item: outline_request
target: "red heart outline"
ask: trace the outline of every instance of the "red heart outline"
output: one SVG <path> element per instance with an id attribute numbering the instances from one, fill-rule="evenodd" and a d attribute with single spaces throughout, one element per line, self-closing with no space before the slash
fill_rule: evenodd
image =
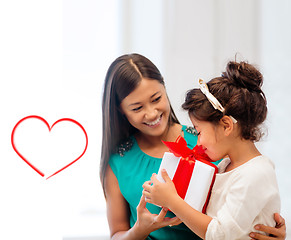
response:
<path id="1" fill-rule="evenodd" d="M 39 116 L 35 115 L 31 115 L 26 117 L 25 117 L 19 121 L 17 123 L 14 127 L 11 136 L 11 140 L 12 146 L 14 150 L 27 164 L 39 174 L 43 177 L 44 177 L 44 173 L 42 172 L 27 160 L 17 149 L 14 142 L 14 135 L 17 128 L 22 122 L 30 118 L 35 118 L 40 120 L 45 123 L 49 130 L 49 131 L 58 123 L 64 121 L 68 121 L 73 123 L 77 125 L 81 128 L 85 135 L 86 139 L 86 145 L 84 150 L 80 156 L 65 166 L 54 173 L 45 179 L 48 179 L 53 176 L 62 171 L 74 163 L 78 160 L 83 156 L 87 149 L 88 143 L 88 137 L 86 132 L 84 128 L 80 123 L 73 119 L 67 118 L 63 118 L 58 120 L 50 127 L 47 121 L 43 118 Z"/>

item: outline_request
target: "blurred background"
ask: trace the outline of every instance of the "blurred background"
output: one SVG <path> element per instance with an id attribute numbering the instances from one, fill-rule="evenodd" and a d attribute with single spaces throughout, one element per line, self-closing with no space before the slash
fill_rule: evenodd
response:
<path id="1" fill-rule="evenodd" d="M 229 60 L 246 60 L 259 68 L 265 77 L 264 88 L 268 102 L 269 114 L 266 123 L 269 132 L 258 145 L 262 152 L 274 161 L 282 200 L 282 213 L 287 225 L 287 239 L 291 239 L 291 178 L 289 174 L 291 167 L 291 158 L 289 152 L 291 145 L 291 128 L 289 124 L 291 115 L 291 100 L 289 91 L 291 84 L 289 72 L 291 67 L 291 2 L 287 0 L 196 0 L 138 0 L 53 0 L 49 1 L 37 0 L 13 0 L 0 2 L 0 89 L 1 115 L 0 122 L 1 157 L 0 180 L 1 192 L 0 205 L 1 239 L 41 239 L 86 240 L 109 239 L 109 230 L 107 225 L 105 203 L 99 179 L 99 163 L 101 143 L 101 99 L 103 83 L 107 69 L 113 60 L 122 54 L 136 52 L 144 55 L 154 62 L 164 76 L 169 97 L 180 121 L 184 124 L 190 124 L 187 114 L 180 109 L 187 90 L 196 86 L 198 78 L 208 80 L 221 74 Z M 51 124 L 63 117 L 73 118 L 81 123 L 87 132 L 89 140 L 88 148 L 84 156 L 70 167 L 48 180 L 43 179 L 24 163 L 13 150 L 10 141 L 12 129 L 21 118 L 33 114 L 41 116 Z"/>

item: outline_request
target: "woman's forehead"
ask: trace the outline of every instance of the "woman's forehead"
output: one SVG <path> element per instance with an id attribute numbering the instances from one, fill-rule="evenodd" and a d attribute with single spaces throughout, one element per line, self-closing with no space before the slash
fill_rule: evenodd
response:
<path id="1" fill-rule="evenodd" d="M 125 102 L 130 104 L 137 103 L 144 100 L 152 98 L 159 93 L 161 93 L 165 91 L 164 85 L 159 82 L 160 81 L 149 79 L 143 78 L 135 89 L 125 98 L 124 98 L 122 102 Z"/>

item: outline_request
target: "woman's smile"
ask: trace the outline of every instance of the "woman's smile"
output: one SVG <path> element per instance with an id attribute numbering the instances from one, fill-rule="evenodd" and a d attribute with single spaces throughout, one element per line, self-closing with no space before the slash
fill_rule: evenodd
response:
<path id="1" fill-rule="evenodd" d="M 156 120 L 149 122 L 144 122 L 144 124 L 150 127 L 158 127 L 156 126 L 160 125 L 160 123 L 162 119 L 162 113 Z"/>

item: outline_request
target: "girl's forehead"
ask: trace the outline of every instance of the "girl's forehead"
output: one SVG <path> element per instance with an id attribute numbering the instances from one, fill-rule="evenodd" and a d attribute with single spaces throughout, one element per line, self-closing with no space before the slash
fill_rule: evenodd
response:
<path id="1" fill-rule="evenodd" d="M 191 121 L 193 124 L 194 125 L 198 126 L 196 125 L 199 125 L 199 120 L 198 120 L 192 115 L 189 116 Z M 195 126 L 194 126 L 194 127 L 195 127 Z"/>
<path id="2" fill-rule="evenodd" d="M 199 128 L 203 127 L 201 128 L 212 127 L 215 126 L 210 122 L 206 121 L 202 121 L 197 119 L 193 116 L 190 116 L 190 119 L 194 127 L 197 128 L 197 127 Z"/>

